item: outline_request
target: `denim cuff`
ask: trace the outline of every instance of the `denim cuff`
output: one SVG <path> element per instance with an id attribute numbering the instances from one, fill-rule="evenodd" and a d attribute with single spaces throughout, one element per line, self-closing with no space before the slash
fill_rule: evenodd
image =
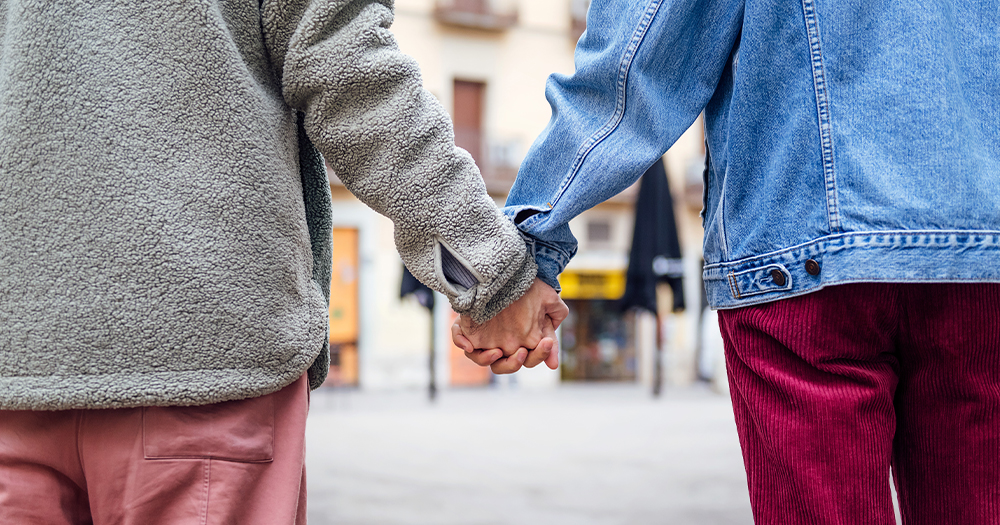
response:
<path id="1" fill-rule="evenodd" d="M 551 287 L 557 292 L 561 292 L 561 288 L 558 280 L 558 276 L 569 262 L 571 255 L 557 248 L 543 242 L 522 231 L 521 233 L 533 256 L 538 267 L 536 277 Z"/>

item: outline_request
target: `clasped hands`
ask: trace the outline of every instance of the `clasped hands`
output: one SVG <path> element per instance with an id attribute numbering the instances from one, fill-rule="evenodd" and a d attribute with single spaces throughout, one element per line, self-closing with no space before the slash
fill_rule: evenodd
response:
<path id="1" fill-rule="evenodd" d="M 514 373 L 523 366 L 531 368 L 543 362 L 552 370 L 558 368 L 559 356 L 555 330 L 568 315 L 568 308 L 553 288 L 536 278 L 524 295 L 484 324 L 475 324 L 469 317 L 462 315 L 452 328 L 453 342 L 462 349 L 470 360 L 481 366 L 489 366 L 496 375 Z"/>

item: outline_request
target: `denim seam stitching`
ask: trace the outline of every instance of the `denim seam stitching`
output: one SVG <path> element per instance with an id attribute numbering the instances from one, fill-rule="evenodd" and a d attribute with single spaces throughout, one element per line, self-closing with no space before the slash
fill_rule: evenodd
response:
<path id="1" fill-rule="evenodd" d="M 704 265 L 704 270 L 725 269 L 766 259 L 781 256 L 820 245 L 829 245 L 839 242 L 866 237 L 896 237 L 909 238 L 923 236 L 954 236 L 958 235 L 969 236 L 981 236 L 1000 237 L 1000 230 L 889 230 L 885 231 L 841 233 L 841 234 L 826 236 L 776 251 L 736 260 Z M 885 244 L 861 240 L 857 240 L 853 246 L 862 247 Z M 831 250 L 819 248 L 816 253 L 825 253 Z M 928 247 L 939 243 L 928 243 Z M 839 248 L 839 246 L 832 246 L 832 248 Z"/>
<path id="2" fill-rule="evenodd" d="M 782 265 L 774 263 L 767 263 L 761 265 L 750 268 L 738 272 L 734 272 L 731 274 L 735 277 L 741 276 L 744 274 L 759 271 L 765 269 L 769 267 L 775 267 L 775 269 L 784 270 L 784 268 Z"/>
<path id="3" fill-rule="evenodd" d="M 652 0 L 648 6 L 633 34 L 619 65 L 619 72 L 616 87 L 617 94 L 615 112 L 606 124 L 586 140 L 579 150 L 567 178 L 549 204 L 550 209 L 558 202 L 581 168 L 584 161 L 592 150 L 612 133 L 623 120 L 626 104 L 627 79 L 631 65 L 646 34 L 655 16 L 664 0 Z"/>
<path id="4" fill-rule="evenodd" d="M 866 278 L 860 279 L 842 279 L 822 282 L 812 286 L 807 286 L 796 290 L 792 290 L 779 298 L 769 297 L 755 297 L 715 305 L 712 309 L 723 310 L 728 310 L 769 303 L 776 301 L 798 297 L 835 285 L 864 283 L 917 284 L 925 283 L 940 284 L 1000 284 L 1000 280 L 989 279 L 981 280 L 957 279 L 920 279 L 912 278 L 904 280 L 893 279 L 885 280 Z"/>
<path id="5" fill-rule="evenodd" d="M 533 253 L 537 254 L 546 250 L 553 252 L 553 255 L 558 256 L 558 263 L 563 267 L 572 257 L 569 253 L 562 249 L 539 239 L 533 237 L 532 242 Z"/>
<path id="6" fill-rule="evenodd" d="M 728 281 L 731 292 L 735 299 L 741 299 L 741 297 L 739 289 L 735 282 L 735 276 L 734 272 L 730 271 L 728 275 Z"/>
<path id="7" fill-rule="evenodd" d="M 837 232 L 841 231 L 834 165 L 834 160 L 832 136 L 832 128 L 828 87 L 826 81 L 820 39 L 820 34 L 814 0 L 802 0 L 805 23 L 810 50 L 810 57 L 815 91 L 824 176 L 825 188 L 827 196 L 827 209 L 828 221 L 831 232 Z"/>
<path id="8" fill-rule="evenodd" d="M 727 222 L 725 218 L 727 201 L 726 197 L 725 184 L 720 187 L 719 196 L 719 205 L 718 218 L 719 224 L 718 228 L 720 245 L 722 250 L 722 254 L 725 259 L 729 259 L 730 255 L 730 249 L 728 245 L 728 236 L 726 232 L 726 226 Z"/>
<path id="9" fill-rule="evenodd" d="M 731 290 L 735 289 L 737 293 L 733 296 L 737 299 L 768 293 L 782 292 L 794 289 L 791 273 L 785 266 L 777 263 L 767 263 L 762 265 L 746 269 L 739 272 L 734 272 L 730 269 L 729 277 Z M 768 268 L 778 269 L 785 276 L 787 280 L 785 285 L 775 287 L 768 289 L 743 292 L 739 285 L 737 278 L 745 274 L 765 270 Z"/>

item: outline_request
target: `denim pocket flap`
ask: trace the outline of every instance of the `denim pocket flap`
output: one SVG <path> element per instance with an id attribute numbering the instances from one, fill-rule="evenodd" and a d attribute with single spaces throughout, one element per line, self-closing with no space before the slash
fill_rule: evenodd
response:
<path id="1" fill-rule="evenodd" d="M 790 290 L 792 286 L 792 276 L 783 265 L 772 264 L 764 266 L 729 274 L 729 282 L 735 299 L 772 292 Z"/>
<path id="2" fill-rule="evenodd" d="M 267 462 L 273 460 L 274 420 L 274 396 L 266 395 L 260 397 L 201 406 L 183 407 L 144 407 L 143 412 L 143 437 L 145 459 L 207 458 L 243 462 Z"/>

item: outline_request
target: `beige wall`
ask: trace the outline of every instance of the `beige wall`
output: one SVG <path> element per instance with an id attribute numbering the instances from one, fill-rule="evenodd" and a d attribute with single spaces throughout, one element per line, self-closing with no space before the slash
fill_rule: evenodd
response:
<path id="1" fill-rule="evenodd" d="M 572 73 L 574 41 L 570 35 L 570 0 L 518 0 L 518 24 L 502 33 L 442 26 L 433 16 L 434 0 L 396 0 L 396 18 L 392 28 L 401 49 L 419 62 L 425 85 L 450 112 L 452 105 L 452 83 L 455 78 L 487 83 L 484 127 L 488 149 L 502 149 L 513 170 L 550 117 L 550 109 L 544 97 L 544 85 L 550 73 Z M 427 380 L 427 351 L 430 334 L 426 312 L 412 301 L 399 301 L 400 261 L 393 246 L 391 222 L 366 209 L 340 188 L 334 198 L 337 225 L 354 224 L 361 230 L 361 296 L 360 375 L 362 388 L 425 387 Z M 632 228 L 632 208 L 627 198 L 624 202 L 607 203 L 587 212 L 570 224 L 581 240 L 588 220 L 601 218 L 612 223 L 612 244 L 592 248 L 583 240 L 579 255 L 570 265 L 577 269 L 625 269 Z M 670 377 L 677 384 L 693 378 L 694 313 L 697 309 L 697 283 L 689 278 L 689 314 L 671 320 Z M 666 157 L 673 192 L 683 193 L 690 167 L 702 156 L 700 127 L 696 127 L 679 141 Z M 696 208 L 679 206 L 677 210 L 683 245 L 693 273 L 700 271 L 701 230 Z M 438 370 L 439 382 L 447 377 L 448 325 L 439 311 Z M 522 384 L 552 385 L 558 376 L 535 369 L 523 377 Z M 646 320 L 641 330 L 650 331 L 652 325 Z M 494 195 L 502 203 L 503 193 Z"/>
<path id="2" fill-rule="evenodd" d="M 433 0 L 398 0 L 396 4 L 396 18 L 392 28 L 400 48 L 420 64 L 426 87 L 451 111 L 452 82 L 455 78 L 486 82 L 485 129 L 489 142 L 510 148 L 517 162 L 547 122 L 550 111 L 544 96 L 544 83 L 551 72 L 571 72 L 573 44 L 568 35 L 568 2 L 564 0 L 521 2 L 519 25 L 503 34 L 447 27 L 433 20 Z M 337 225 L 354 225 L 361 230 L 361 332 L 359 344 L 360 380 L 362 388 L 372 389 L 425 387 L 428 379 L 427 358 L 430 329 L 426 311 L 411 300 L 402 301 L 398 298 L 401 263 L 394 247 L 391 222 L 364 207 L 341 188 L 334 191 Z M 447 333 L 449 326 L 439 313 L 437 374 L 439 382 L 446 382 L 448 367 L 446 356 L 449 344 Z M 538 370 L 520 377 L 521 385 L 550 384 L 556 376 Z"/>
<path id="3" fill-rule="evenodd" d="M 392 29 L 402 50 L 417 60 L 423 72 L 425 87 L 437 96 L 446 109 L 452 110 L 452 81 L 457 79 L 486 82 L 485 129 L 489 146 L 507 148 L 514 160 L 518 162 L 548 120 L 551 111 L 544 97 L 544 85 L 549 75 L 555 72 L 571 73 L 573 69 L 573 51 L 575 44 L 569 34 L 569 0 L 527 0 L 519 2 L 519 23 L 502 33 L 445 26 L 435 21 L 432 15 L 433 2 L 429 0 L 402 0 L 397 2 L 396 19 Z"/>

